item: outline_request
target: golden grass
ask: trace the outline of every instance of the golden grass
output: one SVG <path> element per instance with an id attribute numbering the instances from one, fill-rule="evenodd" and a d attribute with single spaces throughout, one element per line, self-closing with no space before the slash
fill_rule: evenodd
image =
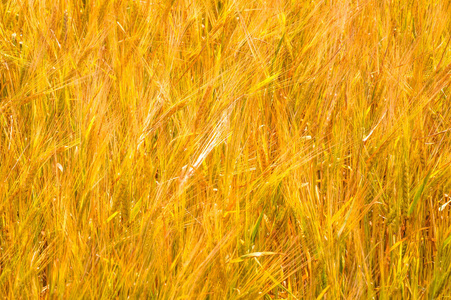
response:
<path id="1" fill-rule="evenodd" d="M 451 2 L 446 0 L 394 1 L 302 1 L 250 0 L 152 1 L 110 0 L 32 1 L 6 0 L 0 4 L 0 293 L 7 298 L 184 299 L 436 299 L 451 295 L 451 189 L 451 98 Z"/>

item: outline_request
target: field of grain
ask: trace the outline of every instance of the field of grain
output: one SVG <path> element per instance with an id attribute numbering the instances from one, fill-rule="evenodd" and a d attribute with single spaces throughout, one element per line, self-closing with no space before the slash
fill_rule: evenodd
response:
<path id="1" fill-rule="evenodd" d="M 0 3 L 0 294 L 8 299 L 444 299 L 451 295 L 451 2 L 447 0 L 198 0 L 73 0 L 61 1 L 5 0 Z"/>

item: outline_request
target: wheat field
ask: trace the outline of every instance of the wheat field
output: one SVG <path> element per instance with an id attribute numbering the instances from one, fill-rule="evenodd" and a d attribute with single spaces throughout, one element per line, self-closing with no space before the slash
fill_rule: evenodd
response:
<path id="1" fill-rule="evenodd" d="M 450 0 L 198 0 L 73 0 L 63 1 L 3 0 L 0 11 L 0 294 L 7 299 L 447 299 L 451 293 L 451 4 Z"/>

